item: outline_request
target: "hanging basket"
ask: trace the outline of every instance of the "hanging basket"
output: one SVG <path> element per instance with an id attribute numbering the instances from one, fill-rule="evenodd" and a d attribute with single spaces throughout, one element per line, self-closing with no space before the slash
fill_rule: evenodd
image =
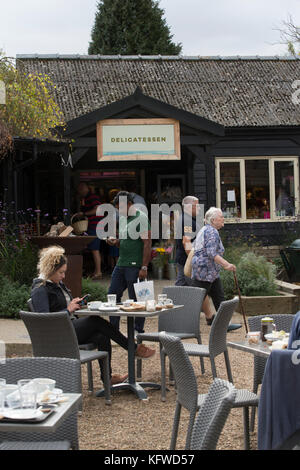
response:
<path id="1" fill-rule="evenodd" d="M 71 219 L 71 224 L 74 230 L 74 232 L 76 235 L 80 235 L 87 231 L 88 227 L 88 218 L 85 216 L 79 216 L 78 212 L 77 214 L 74 214 Z M 80 220 L 73 222 L 73 219 L 76 217 L 85 217 Z"/>

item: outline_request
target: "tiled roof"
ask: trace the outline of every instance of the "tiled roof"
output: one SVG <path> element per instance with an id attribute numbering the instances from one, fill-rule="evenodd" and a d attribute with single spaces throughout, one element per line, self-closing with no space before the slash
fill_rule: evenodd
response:
<path id="1" fill-rule="evenodd" d="M 300 79 L 300 59 L 292 57 L 199 57 L 123 56 L 40 55 L 39 55 L 17 55 L 17 66 L 29 73 L 45 73 L 49 75 L 56 86 L 55 98 L 68 121 L 130 95 L 139 86 L 145 94 L 228 127 L 245 126 L 261 126 L 300 125 L 300 104 L 296 105 L 292 103 L 293 82 Z"/>

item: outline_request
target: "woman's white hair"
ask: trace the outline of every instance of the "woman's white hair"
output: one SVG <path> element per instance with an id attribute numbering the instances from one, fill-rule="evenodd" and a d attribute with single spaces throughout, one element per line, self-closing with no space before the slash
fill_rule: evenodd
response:
<path id="1" fill-rule="evenodd" d="M 222 216 L 222 210 L 219 208 L 214 207 L 210 207 L 210 209 L 206 212 L 205 217 L 205 223 L 207 224 L 211 224 L 211 223 L 215 218 L 221 214 Z"/>

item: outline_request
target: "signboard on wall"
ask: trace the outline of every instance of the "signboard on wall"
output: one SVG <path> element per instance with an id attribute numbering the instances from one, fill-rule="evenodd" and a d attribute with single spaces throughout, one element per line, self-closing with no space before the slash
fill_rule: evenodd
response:
<path id="1" fill-rule="evenodd" d="M 118 161 L 141 160 L 180 160 L 181 156 L 180 151 L 180 126 L 178 121 L 171 119 L 123 119 L 121 120 L 105 120 L 97 122 L 97 145 L 98 161 Z"/>

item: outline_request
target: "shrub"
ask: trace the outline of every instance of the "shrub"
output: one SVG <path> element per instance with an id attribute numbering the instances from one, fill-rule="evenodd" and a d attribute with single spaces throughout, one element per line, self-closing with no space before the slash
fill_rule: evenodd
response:
<path id="1" fill-rule="evenodd" d="M 15 318 L 19 318 L 19 310 L 27 310 L 27 301 L 30 297 L 30 288 L 17 282 L 13 282 L 5 276 L 0 274 L 0 317 Z"/>
<path id="2" fill-rule="evenodd" d="M 107 289 L 106 287 L 87 278 L 83 278 L 82 281 L 82 296 L 89 294 L 92 296 L 89 299 L 89 301 L 101 301 L 103 302 L 107 300 Z"/>
<path id="3" fill-rule="evenodd" d="M 237 269 L 236 274 L 240 289 L 242 295 L 249 296 L 271 296 L 278 295 L 277 287 L 275 282 L 276 278 L 276 267 L 262 256 L 257 256 L 252 252 L 248 252 L 243 255 L 237 265 Z M 221 272 L 221 278 L 223 285 L 226 300 L 231 298 L 237 293 L 232 272 L 226 271 L 225 270 Z"/>

